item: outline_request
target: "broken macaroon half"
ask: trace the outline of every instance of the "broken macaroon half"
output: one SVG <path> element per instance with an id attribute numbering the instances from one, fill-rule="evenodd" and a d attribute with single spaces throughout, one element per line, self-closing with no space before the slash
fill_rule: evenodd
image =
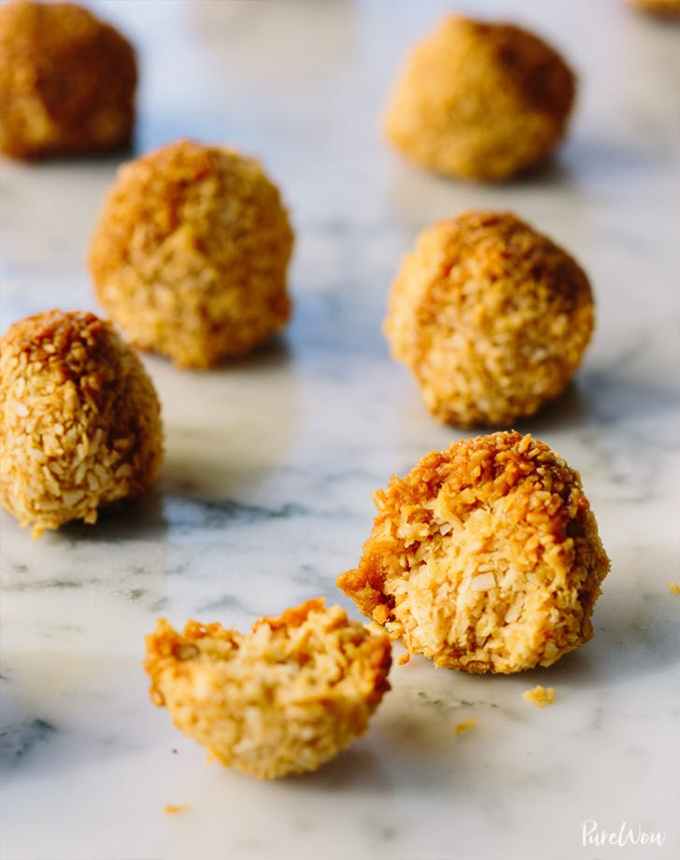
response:
<path id="1" fill-rule="evenodd" d="M 362 624 L 350 620 L 341 606 L 326 607 L 323 599 L 312 599 L 277 616 L 258 619 L 248 634 L 190 620 L 181 634 L 164 619 L 158 620 L 155 631 L 146 638 L 145 668 L 151 679 L 151 701 L 168 709 L 176 727 L 202 745 L 224 765 L 265 780 L 316 770 L 365 732 L 369 719 L 390 687 L 387 678 L 391 664 L 391 646 L 387 636 L 370 633 Z"/>

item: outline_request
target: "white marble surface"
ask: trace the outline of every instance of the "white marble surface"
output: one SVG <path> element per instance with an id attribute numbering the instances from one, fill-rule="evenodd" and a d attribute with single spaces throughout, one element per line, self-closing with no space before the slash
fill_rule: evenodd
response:
<path id="1" fill-rule="evenodd" d="M 331 0 L 310 3 L 146 0 L 114 0 L 100 5 L 138 41 L 144 58 L 139 151 L 187 134 L 258 153 L 285 190 L 299 235 L 294 267 L 295 321 L 281 342 L 247 362 L 200 376 L 177 372 L 161 360 L 147 360 L 164 401 L 168 454 L 160 491 L 128 513 L 106 516 L 96 528 L 73 527 L 37 542 L 0 513 L 0 859 L 20 860 L 185 860 L 189 857 L 444 860 L 680 856 L 677 789 L 680 727 L 680 601 L 666 585 L 680 578 L 680 28 L 644 20 L 616 0 L 497 0 L 466 6 L 523 20 L 558 41 L 582 74 L 581 98 L 570 140 L 553 166 L 531 181 L 491 189 L 437 180 L 412 169 L 384 148 L 375 129 L 386 88 L 406 45 L 430 27 L 449 3 Z M 420 227 L 435 219 L 475 206 L 512 208 L 572 249 L 590 271 L 599 299 L 598 333 L 577 383 L 559 403 L 526 427 L 555 446 L 581 471 L 614 566 L 595 614 L 595 641 L 550 670 L 509 678 L 477 678 L 433 668 L 420 660 L 392 671 L 393 688 L 366 737 L 322 772 L 306 778 L 264 785 L 207 764 L 201 750 L 175 732 L 165 713 L 150 706 L 140 665 L 143 636 L 160 612 L 180 623 L 189 615 L 241 625 L 313 594 L 337 599 L 334 576 L 355 563 L 372 518 L 371 492 L 432 448 L 443 447 L 458 435 L 430 421 L 406 372 L 389 361 L 379 328 L 390 278 Z M 117 162 L 108 160 L 27 167 L 0 163 L 0 325 L 47 306 L 93 307 L 83 260 L 92 221 Z M 582 824 L 590 819 L 615 832 L 622 824 L 666 835 L 663 847 L 582 847 Z M 557 687 L 558 703 L 541 712 L 522 701 L 521 692 L 537 683 Z M 477 729 L 456 739 L 452 725 L 471 717 Z M 183 815 L 164 815 L 167 803 L 189 804 Z"/>

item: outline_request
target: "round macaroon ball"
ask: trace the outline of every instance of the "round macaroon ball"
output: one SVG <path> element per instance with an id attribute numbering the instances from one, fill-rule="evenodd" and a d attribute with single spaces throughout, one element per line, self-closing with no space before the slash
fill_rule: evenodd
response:
<path id="1" fill-rule="evenodd" d="M 408 254 L 392 287 L 384 329 L 394 357 L 405 364 L 416 377 L 428 409 L 437 419 L 463 427 L 479 425 L 506 426 L 537 411 L 542 404 L 560 394 L 570 381 L 591 338 L 594 322 L 593 294 L 586 273 L 569 254 L 513 214 L 471 211 L 435 224 L 421 234 L 412 253 Z"/>
<path id="2" fill-rule="evenodd" d="M 160 407 L 155 389 L 140 360 L 109 326 L 91 313 L 52 311 L 15 322 L 0 340 L 0 504 L 24 526 L 33 526 L 35 535 L 76 519 L 94 524 L 100 506 L 144 493 L 156 477 L 163 453 Z"/>
<path id="3" fill-rule="evenodd" d="M 90 265 L 98 300 L 135 346 L 169 356 L 179 367 L 206 368 L 216 365 L 226 358 L 244 355 L 282 328 L 290 316 L 291 304 L 287 290 L 287 270 L 293 247 L 293 233 L 278 189 L 255 160 L 231 150 L 182 140 L 138 159 L 121 170 L 107 198 L 91 244 Z"/>
<path id="4" fill-rule="evenodd" d="M 45 3 L 32 0 L 13 0 L 0 6 L 0 151 L 12 157 L 29 159 L 57 155 L 71 155 L 104 152 L 127 146 L 131 140 L 134 122 L 137 67 L 134 49 L 121 33 L 82 7 L 69 3 Z"/>
<path id="5" fill-rule="evenodd" d="M 388 138 L 401 153 L 414 162 L 434 172 L 469 179 L 492 181 L 503 180 L 537 165 L 550 155 L 564 136 L 575 99 L 576 79 L 568 65 L 556 50 L 534 34 L 512 25 L 484 22 L 452 15 L 445 18 L 431 34 L 415 46 L 394 89 L 386 116 L 385 129 Z"/>
<path id="6" fill-rule="evenodd" d="M 378 513 L 358 567 L 339 577 L 338 584 L 363 612 L 385 628 L 393 638 L 401 639 L 410 653 L 425 655 L 438 665 L 476 673 L 511 673 L 551 664 L 592 638 L 592 609 L 610 565 L 578 474 L 544 443 L 513 431 L 457 441 L 446 451 L 429 453 L 403 478 L 394 477 L 388 487 L 375 495 Z"/>

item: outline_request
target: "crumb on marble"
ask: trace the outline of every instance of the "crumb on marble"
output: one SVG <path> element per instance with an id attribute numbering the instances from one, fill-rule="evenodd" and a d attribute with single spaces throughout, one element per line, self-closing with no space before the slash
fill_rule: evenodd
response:
<path id="1" fill-rule="evenodd" d="M 469 719 L 460 722 L 455 725 L 455 734 L 459 736 L 468 732 L 476 728 L 477 724 L 477 720 L 473 719 Z"/>
<path id="2" fill-rule="evenodd" d="M 350 620 L 340 606 L 327 607 L 320 597 L 285 611 L 281 616 L 260 618 L 248 634 L 190 620 L 180 634 L 164 619 L 159 620 L 153 633 L 147 636 L 145 668 L 151 679 L 151 701 L 168 709 L 176 727 L 205 747 L 220 762 L 263 780 L 316 770 L 366 731 L 369 720 L 390 687 L 387 678 L 391 663 L 391 645 L 384 632 L 374 636 L 364 625 Z"/>
<path id="3" fill-rule="evenodd" d="M 411 660 L 411 654 L 408 652 L 401 654 L 397 659 L 397 664 L 400 666 L 404 666 L 408 664 Z"/>
<path id="4" fill-rule="evenodd" d="M 680 596 L 680 583 L 676 582 L 670 582 L 668 586 L 671 593 L 671 594 Z"/>
<path id="5" fill-rule="evenodd" d="M 532 689 L 525 691 L 522 695 L 523 699 L 539 708 L 544 708 L 545 706 L 553 704 L 555 700 L 555 689 L 551 687 L 545 687 L 538 685 Z"/>
<path id="6" fill-rule="evenodd" d="M 165 814 L 170 815 L 174 815 L 184 813 L 190 809 L 190 804 L 167 804 L 164 809 Z"/>

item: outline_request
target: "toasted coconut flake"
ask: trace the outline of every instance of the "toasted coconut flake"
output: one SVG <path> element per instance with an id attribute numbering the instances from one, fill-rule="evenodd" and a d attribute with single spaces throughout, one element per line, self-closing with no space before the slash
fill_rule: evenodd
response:
<path id="1" fill-rule="evenodd" d="M 555 693 L 555 689 L 550 687 L 546 688 L 540 685 L 539 685 L 529 690 L 525 691 L 522 695 L 523 699 L 539 708 L 543 708 L 554 703 L 556 694 Z"/>

